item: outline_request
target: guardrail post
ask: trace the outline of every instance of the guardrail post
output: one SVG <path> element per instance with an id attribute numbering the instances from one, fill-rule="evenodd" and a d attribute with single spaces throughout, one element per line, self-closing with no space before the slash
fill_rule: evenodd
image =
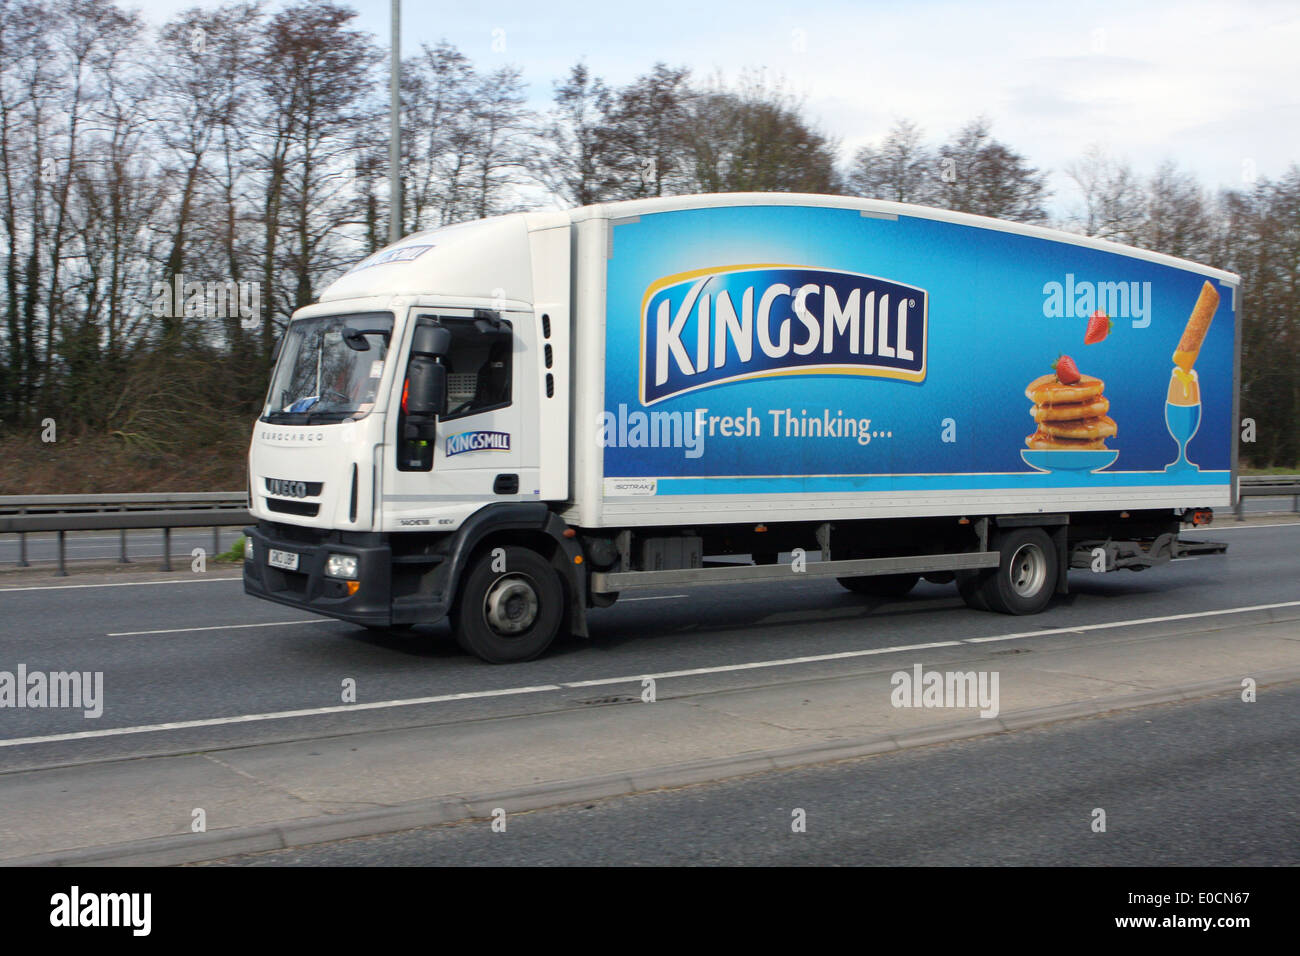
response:
<path id="1" fill-rule="evenodd" d="M 119 563 L 130 563 L 127 553 L 127 533 L 126 529 L 119 529 L 120 543 L 120 550 Z"/>
<path id="2" fill-rule="evenodd" d="M 27 551 L 26 532 L 19 532 L 19 557 L 17 567 L 26 567 L 30 566 L 27 557 Z"/>
<path id="3" fill-rule="evenodd" d="M 166 571 L 172 571 L 170 560 L 170 545 L 171 531 L 170 527 L 163 527 L 163 564 L 161 570 Z"/>
<path id="4" fill-rule="evenodd" d="M 65 544 L 66 532 L 61 530 L 57 532 L 58 542 L 58 567 L 57 576 L 67 576 L 65 564 Z"/>
<path id="5" fill-rule="evenodd" d="M 213 541 L 212 556 L 214 559 L 221 553 L 220 546 L 220 529 L 217 525 L 212 528 Z"/>

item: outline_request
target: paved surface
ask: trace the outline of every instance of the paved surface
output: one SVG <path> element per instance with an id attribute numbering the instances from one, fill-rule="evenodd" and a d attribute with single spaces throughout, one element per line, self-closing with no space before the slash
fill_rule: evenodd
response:
<path id="1" fill-rule="evenodd" d="M 486 820 L 224 860 L 234 865 L 498 865 L 855 865 L 1211 866 L 1300 865 L 1300 685 L 1267 692 L 1253 705 L 1233 695 L 1190 703 L 1166 705 L 1013 733 L 862 759 L 504 817 L 504 833 Z M 1093 832 L 1094 810 L 1105 810 L 1105 832 Z M 803 810 L 805 830 L 795 833 L 795 811 Z"/>
<path id="2" fill-rule="evenodd" d="M 1185 561 L 1139 574 L 1071 575 L 1073 593 L 1036 618 L 1011 618 L 966 610 L 951 588 L 924 584 L 906 601 L 886 604 L 855 596 L 826 581 L 647 594 L 592 615 L 592 641 L 566 640 L 539 662 L 495 668 L 460 653 L 443 623 L 406 634 L 378 634 L 244 597 L 234 569 L 152 574 L 6 575 L 0 588 L 0 669 L 102 671 L 105 709 L 97 720 L 70 709 L 0 709 L 0 859 L 188 832 L 193 807 L 207 810 L 209 831 L 391 807 L 428 797 L 512 790 L 584 776 L 641 772 L 655 767 L 912 731 L 952 718 L 979 722 L 974 715 L 890 707 L 890 674 L 903 667 L 1000 671 L 1003 716 L 1051 704 L 1096 700 L 1299 665 L 1300 522 L 1256 522 L 1191 533 L 1232 542 L 1228 555 Z M 645 675 L 656 675 L 657 704 L 639 703 Z M 1271 610 L 1222 615 L 1213 611 L 1280 604 Z M 356 705 L 341 700 L 345 681 L 355 681 Z"/>

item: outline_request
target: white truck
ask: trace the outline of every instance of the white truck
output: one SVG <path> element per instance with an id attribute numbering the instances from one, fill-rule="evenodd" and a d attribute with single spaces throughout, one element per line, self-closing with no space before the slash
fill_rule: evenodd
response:
<path id="1" fill-rule="evenodd" d="M 897 599 L 920 579 L 955 583 L 968 605 L 1011 614 L 1037 613 L 1067 587 L 1067 571 L 1141 570 L 1187 553 L 1222 551 L 1225 546 L 1179 540 L 1181 528 L 1234 503 L 1239 335 L 1236 275 L 1165 256 L 1053 230 L 886 202 L 815 195 L 729 194 L 652 199 L 498 217 L 414 234 L 364 259 L 295 315 L 282 337 L 266 403 L 251 438 L 244 580 L 247 594 L 370 627 L 397 628 L 449 618 L 461 646 L 493 663 L 534 659 L 563 631 L 587 636 L 589 611 L 637 589 L 834 577 L 853 592 Z"/>

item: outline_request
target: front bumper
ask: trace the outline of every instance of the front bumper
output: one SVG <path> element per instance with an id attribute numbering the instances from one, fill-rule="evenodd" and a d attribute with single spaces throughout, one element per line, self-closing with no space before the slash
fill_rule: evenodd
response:
<path id="1" fill-rule="evenodd" d="M 254 542 L 254 560 L 243 562 L 244 593 L 274 602 L 362 625 L 388 626 L 392 624 L 391 570 L 391 549 L 387 544 L 364 540 L 378 536 L 342 535 L 336 532 L 314 534 L 308 529 L 294 529 L 290 532 L 268 523 L 244 529 L 244 534 Z M 345 581 L 324 576 L 328 553 L 355 554 L 358 559 L 358 590 L 349 596 Z M 271 548 L 299 555 L 297 572 L 273 568 L 266 562 Z"/>

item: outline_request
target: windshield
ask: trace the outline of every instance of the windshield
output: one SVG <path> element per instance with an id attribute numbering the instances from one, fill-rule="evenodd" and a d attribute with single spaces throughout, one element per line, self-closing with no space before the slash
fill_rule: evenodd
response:
<path id="1" fill-rule="evenodd" d="M 384 367 L 393 325 L 393 314 L 381 312 L 294 320 L 284 334 L 280 355 L 274 372 L 262 417 L 264 421 L 283 424 L 316 424 L 362 418 L 372 410 Z"/>

